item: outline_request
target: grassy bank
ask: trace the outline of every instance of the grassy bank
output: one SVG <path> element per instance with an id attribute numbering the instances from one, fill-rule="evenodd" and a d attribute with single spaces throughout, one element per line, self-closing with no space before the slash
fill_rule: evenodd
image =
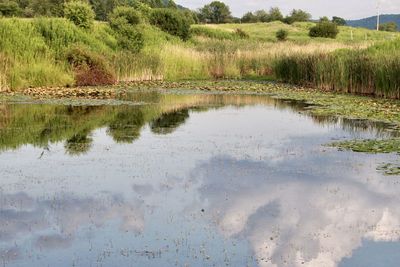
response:
<path id="1" fill-rule="evenodd" d="M 343 27 L 337 40 L 323 39 L 311 39 L 308 35 L 308 29 L 314 24 L 310 23 L 298 23 L 288 25 L 277 22 L 254 24 L 198 25 L 192 26 L 192 37 L 186 43 L 144 22 L 139 27 L 144 39 L 144 48 L 138 53 L 129 52 L 121 48 L 116 37 L 107 22 L 96 23 L 93 29 L 88 31 L 77 27 L 67 20 L 58 18 L 12 19 L 1 18 L 0 23 L 0 59 L 2 63 L 0 67 L 0 90 L 11 90 L 16 91 L 31 87 L 74 86 L 77 81 L 77 75 L 67 58 L 68 52 L 77 47 L 86 55 L 90 55 L 101 61 L 103 67 L 111 71 L 117 82 L 152 80 L 198 80 L 221 79 L 274 79 L 276 73 L 279 78 L 295 83 L 304 84 L 300 76 L 298 80 L 282 76 L 283 63 L 298 58 L 313 58 L 333 52 L 343 54 L 342 58 L 349 58 L 348 54 L 357 54 L 359 50 L 367 48 L 374 44 L 393 38 L 395 34 Z M 389 55 L 383 59 L 380 53 L 380 49 L 376 47 L 367 51 L 376 50 L 376 59 L 388 64 L 388 68 L 398 70 L 392 66 L 396 61 Z M 283 28 L 289 31 L 289 40 L 285 42 L 277 42 L 275 36 L 276 31 Z M 397 84 L 397 80 L 387 83 L 381 79 L 382 91 L 394 90 L 392 84 Z M 305 83 L 325 87 L 327 78 L 323 78 L 324 83 Z M 245 32 L 245 36 L 236 33 L 238 28 Z M 386 72 L 382 71 L 381 77 L 386 77 Z M 349 52 L 334 52 L 345 49 Z M 332 60 L 334 56 L 326 56 Z M 353 92 L 358 90 L 347 90 Z"/>

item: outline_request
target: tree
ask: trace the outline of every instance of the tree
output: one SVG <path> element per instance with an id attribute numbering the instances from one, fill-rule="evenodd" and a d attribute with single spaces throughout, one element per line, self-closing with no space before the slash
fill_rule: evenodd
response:
<path id="1" fill-rule="evenodd" d="M 177 10 L 169 9 L 154 9 L 150 17 L 150 23 L 155 26 L 168 33 L 179 37 L 186 42 L 190 37 L 190 25 L 189 20 L 185 17 L 183 13 Z"/>
<path id="2" fill-rule="evenodd" d="M 163 5 L 167 8 L 171 8 L 176 9 L 177 7 L 176 3 L 172 0 L 166 0 L 165 4 Z"/>
<path id="3" fill-rule="evenodd" d="M 140 15 L 134 8 L 128 7 L 117 7 L 112 12 L 109 17 L 110 26 L 114 30 L 119 46 L 134 53 L 138 52 L 142 49 L 144 45 L 144 41 L 142 33 L 138 30 L 137 25 L 139 25 L 141 21 Z"/>
<path id="4" fill-rule="evenodd" d="M 210 23 L 215 23 L 217 24 L 230 22 L 232 19 L 231 12 L 229 8 L 226 4 L 223 3 L 218 1 L 214 1 L 200 9 L 200 16 L 203 21 L 203 22 Z"/>
<path id="5" fill-rule="evenodd" d="M 286 23 L 291 24 L 295 22 L 305 22 L 310 20 L 312 15 L 307 12 L 299 9 L 300 10 L 293 9 L 290 15 L 291 16 L 286 17 L 285 20 Z"/>
<path id="6" fill-rule="evenodd" d="M 171 1 L 173 4 L 174 2 L 170 0 L 168 0 L 166 4 L 161 0 L 138 0 L 136 1 L 141 2 L 148 5 L 149 6 L 153 8 L 163 8 L 167 6 L 165 5 L 171 5 Z"/>
<path id="7" fill-rule="evenodd" d="M 120 1 L 118 0 L 90 0 L 90 4 L 92 5 L 96 15 L 96 19 L 100 20 L 105 21 L 107 20 L 108 16 L 114 9 L 114 8 L 120 4 Z"/>
<path id="8" fill-rule="evenodd" d="M 395 32 L 398 30 L 398 25 L 394 22 L 387 22 L 389 23 L 384 23 L 379 26 L 379 29 L 380 31 Z"/>
<path id="9" fill-rule="evenodd" d="M 338 25 L 339 26 L 343 26 L 347 25 L 347 24 L 346 20 L 340 17 L 335 16 L 332 18 L 332 22 Z"/>
<path id="10" fill-rule="evenodd" d="M 141 17 L 139 13 L 134 8 L 121 6 L 116 8 L 115 8 L 111 14 L 109 15 L 109 19 L 111 27 L 115 29 L 116 28 L 123 24 L 127 24 L 131 26 L 139 25 L 141 21 Z"/>
<path id="11" fill-rule="evenodd" d="M 64 0 L 32 0 L 28 7 L 31 9 L 34 16 L 39 16 L 58 17 L 62 17 L 63 15 L 63 8 Z"/>
<path id="12" fill-rule="evenodd" d="M 267 22 L 271 21 L 269 19 L 269 14 L 264 10 L 259 10 L 255 12 L 256 21 L 254 22 Z"/>
<path id="13" fill-rule="evenodd" d="M 251 12 L 246 12 L 248 13 L 244 14 L 241 20 L 244 23 L 252 23 L 257 22 L 257 17 Z"/>
<path id="14" fill-rule="evenodd" d="M 328 17 L 326 16 L 322 17 L 321 17 L 319 21 L 322 22 L 329 22 L 330 21 Z"/>
<path id="15" fill-rule="evenodd" d="M 11 17 L 18 16 L 21 12 L 21 10 L 18 4 L 19 3 L 17 3 L 13 1 L 6 1 L 4 2 L 0 2 L 0 16 Z"/>
<path id="16" fill-rule="evenodd" d="M 284 16 L 282 14 L 279 8 L 278 7 L 274 7 L 270 9 L 268 16 L 269 17 L 268 21 L 272 22 L 273 21 L 282 21 L 284 20 Z"/>
<path id="17" fill-rule="evenodd" d="M 73 2 L 68 2 L 65 4 L 64 11 L 64 17 L 68 19 L 73 22 L 73 23 L 79 27 L 86 29 L 88 29 L 92 28 L 93 24 L 94 24 L 95 14 L 90 4 L 84 2 L 76 1 L 71 1 Z"/>
<path id="18" fill-rule="evenodd" d="M 339 32 L 337 24 L 334 23 L 329 21 L 324 21 L 322 20 L 315 26 L 310 29 L 309 36 L 311 37 L 315 37 L 330 38 L 335 39 L 337 35 Z"/>

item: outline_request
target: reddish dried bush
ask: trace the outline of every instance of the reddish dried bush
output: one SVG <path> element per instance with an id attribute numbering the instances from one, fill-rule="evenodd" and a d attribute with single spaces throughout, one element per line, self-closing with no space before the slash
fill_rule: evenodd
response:
<path id="1" fill-rule="evenodd" d="M 77 86 L 90 86 L 107 85 L 111 85 L 116 83 L 116 79 L 115 75 L 112 71 L 107 64 L 105 59 L 101 56 L 80 46 L 73 46 L 67 53 L 67 59 L 73 69 L 75 73 L 75 82 Z"/>

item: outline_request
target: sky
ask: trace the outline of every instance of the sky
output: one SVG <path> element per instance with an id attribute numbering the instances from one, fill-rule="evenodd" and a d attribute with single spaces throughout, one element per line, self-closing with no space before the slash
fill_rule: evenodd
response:
<path id="1" fill-rule="evenodd" d="M 262 9 L 268 9 L 275 6 L 281 8 L 282 12 L 285 14 L 289 13 L 293 8 L 306 10 L 313 15 L 313 18 L 318 18 L 322 16 L 338 16 L 343 17 L 346 19 L 358 19 L 376 15 L 377 11 L 377 4 L 378 0 L 290 0 L 244 0 L 221 0 L 230 6 L 233 15 L 240 17 L 247 12 Z M 400 14 L 400 0 L 380 0 L 381 4 L 381 14 Z M 197 9 L 212 1 L 213 0 L 176 0 L 177 3 L 186 7 L 193 9 Z"/>

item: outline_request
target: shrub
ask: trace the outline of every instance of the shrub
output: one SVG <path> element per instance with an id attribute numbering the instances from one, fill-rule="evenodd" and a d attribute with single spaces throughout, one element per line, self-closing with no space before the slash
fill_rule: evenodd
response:
<path id="1" fill-rule="evenodd" d="M 143 47 L 144 45 L 144 41 L 142 33 L 137 30 L 136 28 L 129 26 L 122 26 L 124 27 L 120 27 L 118 32 L 117 33 L 117 37 L 118 45 L 120 48 L 128 50 L 135 53 L 139 52 Z"/>
<path id="2" fill-rule="evenodd" d="M 150 23 L 155 26 L 168 33 L 179 37 L 186 42 L 190 37 L 190 24 L 188 20 L 187 20 L 182 13 L 176 10 L 168 9 L 155 9 L 152 13 L 150 17 Z"/>
<path id="3" fill-rule="evenodd" d="M 389 23 L 384 23 L 379 26 L 379 30 L 381 31 L 396 32 L 398 28 L 398 26 L 396 22 L 387 22 Z"/>
<path id="4" fill-rule="evenodd" d="M 114 28 L 119 27 L 119 25 L 123 25 L 128 24 L 132 26 L 133 26 L 137 25 L 141 23 L 141 17 L 139 12 L 137 12 L 134 8 L 128 7 L 118 7 L 113 10 L 109 17 L 110 25 Z"/>
<path id="5" fill-rule="evenodd" d="M 286 41 L 288 37 L 288 31 L 282 29 L 276 32 L 276 38 L 280 41 Z"/>
<path id="6" fill-rule="evenodd" d="M 105 59 L 101 56 L 89 50 L 85 47 L 76 45 L 70 48 L 66 54 L 66 58 L 69 63 L 73 69 L 75 73 L 75 81 L 77 86 L 88 86 L 107 85 L 116 84 L 116 79 L 114 73 L 110 69 Z"/>
<path id="7" fill-rule="evenodd" d="M 248 39 L 250 37 L 248 33 L 243 30 L 239 28 L 238 27 L 235 31 L 235 33 L 239 38 L 244 39 Z"/>
<path id="8" fill-rule="evenodd" d="M 78 1 L 71 1 L 73 2 L 69 2 L 65 3 L 64 8 L 64 17 L 68 19 L 73 22 L 73 23 L 79 27 L 86 29 L 88 29 L 92 28 L 93 24 L 94 24 L 95 14 L 91 6 L 87 3 L 82 2 Z"/>
<path id="9" fill-rule="evenodd" d="M 137 53 L 142 49 L 144 45 L 144 41 L 142 33 L 137 29 L 137 25 L 140 24 L 141 20 L 140 14 L 134 9 L 129 7 L 116 7 L 109 17 L 110 26 L 114 30 L 118 42 L 118 46 L 129 51 Z"/>
<path id="10" fill-rule="evenodd" d="M 321 21 L 315 26 L 310 29 L 309 34 L 310 37 L 317 37 L 330 38 L 335 39 L 337 36 L 339 32 L 339 30 L 337 24 L 332 22 L 326 21 Z"/>
<path id="11" fill-rule="evenodd" d="M 18 16 L 21 12 L 21 11 L 18 4 L 16 2 L 12 1 L 7 1 L 3 2 L 0 2 L 0 16 L 11 17 Z"/>

